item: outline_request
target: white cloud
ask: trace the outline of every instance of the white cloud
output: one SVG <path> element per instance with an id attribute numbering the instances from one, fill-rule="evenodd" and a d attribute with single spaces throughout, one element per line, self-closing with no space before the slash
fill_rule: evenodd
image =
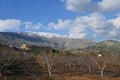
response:
<path id="1" fill-rule="evenodd" d="M 120 10 L 120 0 L 103 0 L 100 2 L 95 2 L 92 0 L 66 0 L 66 3 L 64 0 L 64 2 L 66 5 L 67 10 L 69 10 L 77 12 L 82 12 L 91 11 L 96 12 L 103 11 L 107 11 Z"/>
<path id="2" fill-rule="evenodd" d="M 72 38 L 86 38 L 88 37 L 93 38 L 91 37 L 96 38 L 102 37 L 112 39 L 120 40 L 120 36 L 119 38 L 120 32 L 120 16 L 115 17 L 117 18 L 111 19 L 107 19 L 106 17 L 99 13 L 93 13 L 85 16 L 79 16 L 74 19 L 67 19 L 65 20 L 59 19 L 57 23 L 52 22 L 45 27 L 47 27 L 51 29 L 52 31 L 53 32 L 57 30 L 57 31 L 61 31 L 63 30 L 67 31 L 66 34 L 60 35 L 61 34 L 48 33 L 42 32 L 38 34 L 40 35 L 41 35 L 49 37 L 54 37 L 52 36 L 60 37 L 62 36 Z M 21 28 L 21 23 L 23 28 L 24 25 L 24 29 L 22 28 L 23 30 L 28 31 L 33 31 L 31 32 L 40 31 L 41 29 L 45 29 L 43 31 L 49 31 L 47 28 L 46 30 L 43 24 L 39 23 L 34 24 L 31 22 L 21 22 L 21 20 L 9 19 L 5 19 L 7 20 L 0 20 L 0 31 L 22 31 L 20 30 Z M 37 34 L 39 33 L 35 33 Z"/>
<path id="3" fill-rule="evenodd" d="M 120 11 L 120 0 L 103 0 L 102 2 L 98 3 L 101 9 L 101 10 L 106 11 L 111 11 L 119 9 Z"/>
<path id="4" fill-rule="evenodd" d="M 112 30 L 114 31 L 109 32 L 109 35 L 112 37 L 114 37 L 118 35 L 116 31 L 117 30 Z"/>
<path id="5" fill-rule="evenodd" d="M 120 16 L 119 16 L 114 19 L 108 21 L 111 22 L 113 25 L 113 30 L 110 31 L 109 34 L 113 39 L 120 40 L 120 35 L 119 37 L 120 33 Z"/>
<path id="6" fill-rule="evenodd" d="M 66 8 L 69 10 L 79 12 L 87 11 L 91 11 L 92 9 L 92 11 L 97 10 L 97 6 L 98 8 L 97 4 L 94 3 L 90 0 L 67 0 L 66 3 Z"/>
<path id="7" fill-rule="evenodd" d="M 0 31 L 24 31 L 22 30 L 29 31 L 35 31 L 35 30 L 39 31 L 41 29 L 45 28 L 43 24 L 42 23 L 38 23 L 34 24 L 31 22 L 30 21 L 26 22 L 22 22 L 21 20 L 13 19 L 7 19 L 5 20 L 0 20 Z"/>
<path id="8" fill-rule="evenodd" d="M 74 18 L 76 19 L 70 20 L 72 19 L 66 20 L 62 20 L 55 24 L 56 23 L 51 23 L 55 25 L 50 26 L 54 29 L 66 29 L 70 32 L 68 32 L 69 37 L 78 38 L 84 38 L 89 36 L 87 35 L 91 35 L 91 36 L 95 38 L 96 37 L 102 36 L 107 38 L 120 40 L 120 36 L 119 38 L 120 32 L 120 13 L 118 13 L 116 18 L 112 19 L 107 19 L 106 17 L 99 13 L 100 12 L 111 12 L 115 11 L 115 15 L 120 9 L 120 0 L 103 0 L 96 2 L 93 1 L 95 0 L 64 0 L 66 1 L 62 1 L 65 3 L 67 10 L 78 12 L 93 12 L 92 14 L 88 14 L 85 16 L 81 16 Z M 90 34 L 89 29 L 90 29 L 92 33 Z"/>
<path id="9" fill-rule="evenodd" d="M 120 33 L 120 29 L 116 29 L 112 30 L 110 33 L 109 31 L 109 35 L 112 39 L 120 41 L 120 35 L 119 37 Z"/>
<path id="10" fill-rule="evenodd" d="M 90 14 L 90 16 L 85 17 L 88 19 L 87 23 L 88 21 L 88 26 L 90 26 L 94 33 L 93 35 L 96 34 L 98 36 L 102 35 L 103 36 L 109 36 L 108 33 L 109 35 L 109 30 L 110 32 L 113 28 L 113 27 L 112 23 L 107 20 L 106 17 L 98 13 L 92 13 L 94 14 Z"/>
<path id="11" fill-rule="evenodd" d="M 0 20 L 0 31 L 13 30 L 11 31 L 18 30 L 19 30 L 21 23 L 21 21 L 19 20 L 11 19 L 7 19 L 5 20 Z"/>
<path id="12" fill-rule="evenodd" d="M 120 16 L 117 17 L 117 18 L 110 20 L 116 28 L 120 28 Z"/>
<path id="13" fill-rule="evenodd" d="M 83 25 L 82 27 L 82 24 L 80 28 L 80 26 L 75 27 L 71 27 L 71 29 L 69 31 L 69 38 L 77 38 L 82 39 L 87 37 L 87 33 L 85 31 L 85 26 Z"/>
<path id="14" fill-rule="evenodd" d="M 99 13 L 93 13 L 86 16 L 78 17 L 74 18 L 76 19 L 70 20 L 72 19 L 68 20 L 69 19 L 65 20 L 59 20 L 58 23 L 54 24 L 56 23 L 51 23 L 55 25 L 50 26 L 51 28 L 52 29 L 57 30 L 55 29 L 59 30 L 64 29 L 68 30 L 68 37 L 73 38 L 80 38 L 95 37 L 93 38 L 101 36 L 111 38 L 113 38 L 114 35 L 114 38 L 118 38 L 117 37 L 120 32 L 120 18 L 119 17 L 111 20 L 107 19 L 106 18 L 106 17 Z M 90 34 L 89 30 L 90 28 L 93 33 Z M 117 29 L 118 27 L 119 29 Z M 113 31 L 114 29 L 114 33 Z"/>
<path id="15" fill-rule="evenodd" d="M 66 29 L 70 27 L 71 20 L 65 20 L 59 19 L 58 22 L 58 24 L 56 24 L 52 22 L 48 24 L 49 28 L 60 29 Z"/>
<path id="16" fill-rule="evenodd" d="M 86 20 L 85 22 L 82 18 L 84 17 L 77 17 L 77 18 L 73 20 L 69 19 L 65 20 L 59 19 L 57 24 L 56 22 L 56 24 L 52 22 L 48 25 L 49 27 L 49 28 L 57 30 L 68 30 L 68 37 L 71 38 L 85 38 L 87 36 L 87 32 L 86 34 L 85 30 L 87 27 Z"/>
<path id="17" fill-rule="evenodd" d="M 71 34 L 70 33 L 68 37 L 71 38 L 79 39 L 83 39 L 87 37 L 87 33 L 74 33 L 76 34 L 72 33 Z"/>
<path id="18" fill-rule="evenodd" d="M 25 29 L 28 30 L 39 30 L 39 29 L 44 27 L 42 23 L 33 24 L 32 22 L 24 22 L 23 24 L 25 25 Z"/>

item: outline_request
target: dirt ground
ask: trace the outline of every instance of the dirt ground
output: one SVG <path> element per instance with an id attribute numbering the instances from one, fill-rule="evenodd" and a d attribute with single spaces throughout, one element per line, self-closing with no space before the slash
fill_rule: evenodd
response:
<path id="1" fill-rule="evenodd" d="M 102 78 L 100 77 L 98 76 L 100 75 L 95 75 L 85 74 L 83 75 L 75 75 L 77 76 L 69 75 L 64 75 L 65 80 L 120 80 L 120 77 L 115 78 L 106 76 Z"/>

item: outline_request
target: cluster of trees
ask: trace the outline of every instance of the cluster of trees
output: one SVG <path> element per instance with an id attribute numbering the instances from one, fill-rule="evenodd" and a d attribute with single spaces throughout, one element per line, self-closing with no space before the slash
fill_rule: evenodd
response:
<path id="1" fill-rule="evenodd" d="M 4 75 L 29 75 L 34 72 L 38 70 L 39 67 L 36 63 L 35 65 L 36 61 L 33 57 L 34 56 L 26 54 L 21 51 L 15 50 L 8 48 L 4 49 L 1 49 L 0 54 L 0 77 Z M 33 67 L 30 67 L 31 66 Z"/>
<path id="2" fill-rule="evenodd" d="M 44 48 L 43 46 L 39 52 L 37 47 L 33 52 L 37 52 L 34 54 L 29 54 L 22 52 L 24 51 L 9 49 L 11 48 L 4 48 L 0 49 L 0 77 L 7 74 L 12 75 L 26 75 L 36 74 L 40 76 L 39 74 L 45 74 L 47 73 L 51 78 L 54 73 L 77 73 L 93 74 L 97 74 L 99 73 L 102 78 L 106 73 L 107 73 L 111 72 L 116 74 L 119 73 L 120 73 L 120 59 L 118 55 L 117 56 L 113 55 L 105 55 L 99 56 L 94 53 L 90 52 L 86 53 L 72 54 L 69 53 L 71 52 L 59 51 L 54 49 L 48 48 Z"/>
<path id="3" fill-rule="evenodd" d="M 103 77 L 105 72 L 105 75 L 108 71 L 108 73 L 110 72 L 115 73 L 120 72 L 120 67 L 119 56 L 112 56 L 110 55 L 100 56 L 88 54 L 87 56 L 87 54 L 83 54 L 69 55 L 58 55 L 55 53 L 50 53 L 48 54 L 40 54 L 36 55 L 36 58 L 38 62 L 42 67 L 44 70 L 44 71 L 48 72 L 49 76 L 52 76 L 52 72 L 54 73 L 55 71 L 60 72 L 73 72 L 71 73 L 77 72 L 81 73 L 98 74 L 98 72 L 101 76 L 102 77 Z"/>

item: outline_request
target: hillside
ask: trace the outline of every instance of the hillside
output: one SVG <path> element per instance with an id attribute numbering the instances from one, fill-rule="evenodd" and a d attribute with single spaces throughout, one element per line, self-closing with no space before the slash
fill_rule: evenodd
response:
<path id="1" fill-rule="evenodd" d="M 96 50 L 103 53 L 112 54 L 119 54 L 120 52 L 120 42 L 111 40 L 107 40 L 105 41 L 99 42 L 94 45 L 95 46 L 88 47 L 91 49 Z"/>
<path id="2" fill-rule="evenodd" d="M 84 48 L 90 46 L 88 45 L 92 45 L 96 43 L 86 39 L 73 39 L 64 37 L 60 37 L 56 36 L 50 37 L 41 36 L 39 32 L 39 34 L 33 33 L 21 32 L 17 33 L 13 32 L 0 32 L 0 43 L 2 43 L 12 45 L 18 47 L 25 43 L 25 44 L 29 44 L 39 46 L 44 46 L 51 47 L 55 48 L 68 50 L 73 49 Z"/>
<path id="3" fill-rule="evenodd" d="M 85 48 L 87 48 L 97 51 L 104 53 L 111 54 L 116 54 L 120 53 L 120 42 L 111 40 L 108 40 L 96 43 L 92 41 L 85 39 L 75 39 L 64 37 L 55 36 L 51 36 L 47 35 L 48 37 L 45 36 L 40 34 L 39 32 L 39 34 L 35 33 L 19 32 L 20 33 L 10 32 L 0 32 L 0 43 L 10 45 L 12 45 L 19 48 L 22 44 L 27 44 L 31 45 L 40 46 L 38 47 L 44 46 L 52 48 L 60 49 L 65 50 L 74 50 L 78 49 L 77 50 Z"/>

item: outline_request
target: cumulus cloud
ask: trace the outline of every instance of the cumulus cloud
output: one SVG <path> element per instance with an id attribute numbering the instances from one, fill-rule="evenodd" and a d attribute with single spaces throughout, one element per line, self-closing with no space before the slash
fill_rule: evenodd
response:
<path id="1" fill-rule="evenodd" d="M 50 33 L 40 32 L 39 35 L 53 37 L 53 36 L 58 37 L 64 36 L 65 37 L 73 38 L 77 38 L 81 39 L 91 37 L 89 38 L 94 38 L 103 37 L 107 39 L 107 38 L 110 39 L 120 40 L 120 36 L 119 38 L 120 32 L 120 16 L 116 16 L 118 17 L 112 19 L 108 19 L 103 15 L 99 13 L 95 13 L 97 12 L 93 13 L 92 13 L 88 15 L 83 16 L 79 16 L 74 19 L 67 19 L 65 20 L 59 19 L 57 23 L 51 22 L 49 23 L 47 27 L 53 31 L 57 30 L 57 31 L 61 30 L 65 30 L 68 31 L 67 34 L 62 35 L 53 33 Z M 31 22 L 27 22 L 25 25 L 26 29 L 30 29 L 29 28 L 33 29 L 33 31 L 36 29 L 40 29 L 41 27 L 45 27 L 41 24 L 34 24 Z M 37 25 L 39 27 L 34 27 Z M 36 34 L 38 34 L 37 32 Z"/>
<path id="2" fill-rule="evenodd" d="M 44 27 L 42 23 L 38 23 L 34 24 L 31 22 L 24 22 L 23 24 L 25 25 L 25 29 L 28 30 L 38 30 Z"/>
<path id="3" fill-rule="evenodd" d="M 69 38 L 75 38 L 82 39 L 87 37 L 87 33 L 85 31 L 85 27 L 81 25 L 81 28 L 80 26 L 72 27 L 71 28 L 69 31 Z"/>
<path id="4" fill-rule="evenodd" d="M 120 33 L 120 29 L 115 29 L 111 31 L 110 30 L 109 35 L 111 38 L 112 39 L 120 41 L 120 35 L 119 37 Z"/>
<path id="5" fill-rule="evenodd" d="M 83 16 L 79 16 L 74 19 L 67 19 L 65 20 L 59 19 L 57 23 L 51 22 L 45 27 L 47 27 L 53 31 L 53 32 L 57 30 L 58 31 L 63 30 L 67 31 L 67 34 L 60 35 L 62 34 L 48 33 L 43 32 L 35 33 L 43 36 L 52 37 L 63 37 L 61 36 L 72 38 L 77 38 L 81 39 L 90 37 L 91 38 L 95 38 L 102 37 L 111 39 L 120 40 L 120 36 L 119 38 L 120 32 L 120 16 L 116 16 L 118 17 L 112 19 L 108 19 L 103 15 L 99 13 L 94 13 L 87 15 Z M 21 20 L 9 19 L 5 19 L 7 20 L 0 20 L 0 31 L 20 31 L 21 24 L 23 27 L 24 25 L 24 31 L 30 31 L 35 32 L 36 30 L 39 31 L 42 29 L 44 29 L 43 31 L 49 31 L 49 30 L 44 28 L 44 25 L 40 23 L 32 24 L 34 23 L 27 21 L 29 22 L 21 22 Z"/>
<path id="6" fill-rule="evenodd" d="M 106 19 L 106 17 L 98 13 L 92 13 L 94 14 L 90 14 L 90 16 L 86 16 L 86 17 L 88 21 L 87 22 L 88 26 L 90 26 L 94 33 L 95 34 L 97 35 L 108 36 L 110 30 L 111 31 L 113 29 L 113 25 L 110 21 L 109 23 L 109 20 Z"/>
<path id="7" fill-rule="evenodd" d="M 108 21 L 111 22 L 113 24 L 114 28 L 114 29 L 109 32 L 109 34 L 113 39 L 120 40 L 120 36 L 119 38 L 120 32 L 120 16 L 119 16 L 114 19 Z"/>
<path id="8" fill-rule="evenodd" d="M 75 11 L 76 12 L 80 12 L 93 11 L 94 12 L 95 11 L 96 12 L 107 11 L 120 10 L 120 0 L 103 0 L 100 2 L 95 2 L 92 0 L 67 0 L 63 2 L 67 5 L 66 6 L 67 10 Z"/>
<path id="9" fill-rule="evenodd" d="M 105 11 L 109 11 L 118 10 L 119 9 L 120 11 L 120 0 L 101 0 L 103 1 L 98 3 L 101 9 L 101 10 Z"/>
<path id="10" fill-rule="evenodd" d="M 48 27 L 50 27 L 54 29 L 66 29 L 70 32 L 68 32 L 68 36 L 71 38 L 85 38 L 89 36 L 91 37 L 91 36 L 95 38 L 95 37 L 99 37 L 100 36 L 105 37 L 111 39 L 116 39 L 116 40 L 120 39 L 119 34 L 120 36 L 120 13 L 118 13 L 117 12 L 120 10 L 120 0 L 103 0 L 99 1 L 89 0 L 66 0 L 64 1 L 60 1 L 64 3 L 65 3 L 67 10 L 69 10 L 77 12 L 92 12 L 92 14 L 88 14 L 85 16 L 79 16 L 72 20 L 71 19 L 63 20 L 59 20 L 58 23 L 50 23 L 52 24 Z M 108 19 L 108 18 L 101 14 L 99 13 L 104 12 L 112 12 L 115 11 L 115 15 L 117 13 L 117 16 L 117 17 L 112 19 Z"/>
<path id="11" fill-rule="evenodd" d="M 66 3 L 66 8 L 69 10 L 79 12 L 88 11 L 92 11 L 90 10 L 94 11 L 98 9 L 98 8 L 97 4 L 96 4 L 90 0 L 67 0 Z"/>
<path id="12" fill-rule="evenodd" d="M 116 30 L 111 30 L 113 31 L 109 32 L 109 34 L 111 37 L 115 37 L 119 35 L 118 34 Z"/>
<path id="13" fill-rule="evenodd" d="M 93 13 L 85 16 L 79 17 L 74 18 L 76 19 L 70 20 L 72 19 L 68 20 L 69 19 L 65 20 L 58 20 L 58 23 L 52 23 L 52 25 L 48 26 L 52 29 L 59 30 L 64 29 L 68 30 L 68 37 L 71 38 L 80 38 L 95 37 L 93 38 L 101 36 L 113 39 L 114 37 L 114 39 L 118 39 L 118 35 L 120 35 L 120 17 L 118 17 L 114 19 L 110 20 L 106 18 L 106 17 L 99 13 Z M 94 33 L 88 34 L 90 33 L 89 29 Z"/>
<path id="14" fill-rule="evenodd" d="M 72 33 L 68 35 L 69 38 L 80 39 L 86 39 L 87 33 Z"/>
<path id="15" fill-rule="evenodd" d="M 18 30 L 19 30 L 21 23 L 21 21 L 19 20 L 11 19 L 7 19 L 5 20 L 0 20 L 0 31 L 13 30 L 11 31 Z"/>
<path id="16" fill-rule="evenodd" d="M 120 28 L 120 16 L 114 19 L 110 20 L 116 28 Z"/>
<path id="17" fill-rule="evenodd" d="M 69 28 L 71 21 L 72 20 L 65 20 L 59 19 L 58 22 L 58 24 L 56 24 L 52 22 L 48 24 L 49 28 L 60 29 L 64 29 Z"/>
<path id="18" fill-rule="evenodd" d="M 4 20 L 0 20 L 0 29 L 1 33 L 3 31 L 35 31 L 35 30 L 39 31 L 39 30 L 44 28 L 44 25 L 42 23 L 38 23 L 34 24 L 31 22 L 30 21 L 26 22 L 22 22 L 21 20 L 13 19 L 8 19 Z"/>

